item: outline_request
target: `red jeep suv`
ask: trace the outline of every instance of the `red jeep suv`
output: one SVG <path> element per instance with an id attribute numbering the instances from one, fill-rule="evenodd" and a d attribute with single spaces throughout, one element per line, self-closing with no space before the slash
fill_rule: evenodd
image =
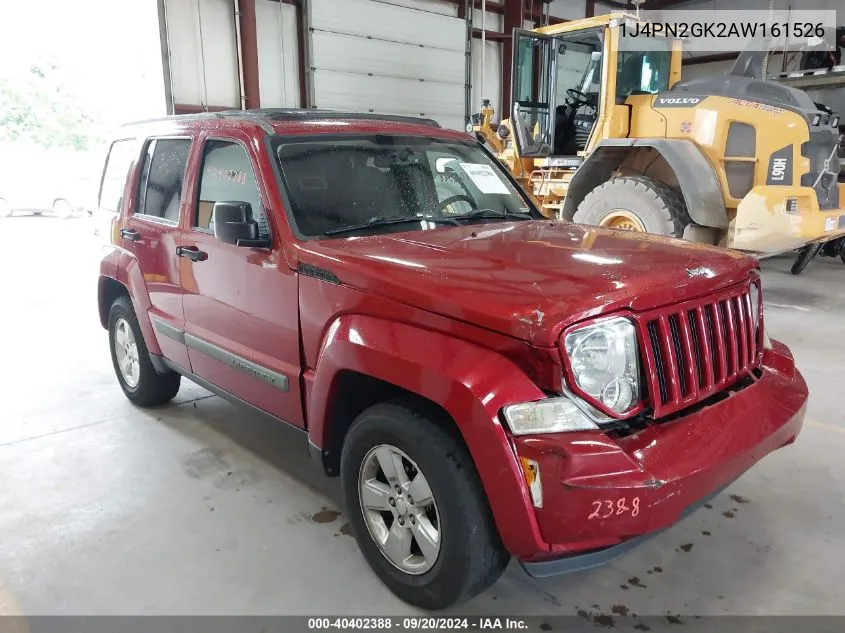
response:
<path id="1" fill-rule="evenodd" d="M 535 577 L 599 566 L 671 525 L 720 491 L 768 453 L 794 441 L 802 423 L 808 392 L 787 348 L 764 333 L 759 270 L 754 260 L 733 252 L 671 239 L 545 220 L 504 169 L 472 138 L 424 119 L 306 110 L 259 110 L 186 116 L 128 125 L 110 149 L 101 184 L 100 208 L 113 211 L 111 238 L 99 276 L 99 316 L 108 333 L 116 378 L 129 400 L 140 406 L 161 405 L 176 396 L 182 377 L 297 428 L 329 476 L 340 476 L 352 532 L 374 572 L 401 599 L 427 609 L 442 609 L 480 593 L 498 578 L 512 555 Z"/>

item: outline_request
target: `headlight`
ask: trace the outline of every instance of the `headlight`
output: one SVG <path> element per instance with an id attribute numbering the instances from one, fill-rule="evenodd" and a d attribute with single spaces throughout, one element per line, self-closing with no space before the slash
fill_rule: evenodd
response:
<path id="1" fill-rule="evenodd" d="M 503 413 L 510 429 L 516 435 L 566 432 L 582 430 L 595 430 L 599 428 L 597 424 L 587 417 L 577 406 L 573 401 L 565 397 L 560 397 L 508 406 L 503 409 Z"/>
<path id="2" fill-rule="evenodd" d="M 755 330 L 755 332 L 759 322 L 760 313 L 762 307 L 760 301 L 760 288 L 756 283 L 752 283 L 750 291 L 751 308 L 752 312 L 752 320 Z"/>
<path id="3" fill-rule="evenodd" d="M 564 343 L 574 381 L 578 388 L 598 403 L 619 414 L 626 413 L 636 406 L 640 399 L 639 371 L 639 356 L 636 333 L 633 323 L 625 318 L 616 318 L 578 329 L 567 334 Z"/>

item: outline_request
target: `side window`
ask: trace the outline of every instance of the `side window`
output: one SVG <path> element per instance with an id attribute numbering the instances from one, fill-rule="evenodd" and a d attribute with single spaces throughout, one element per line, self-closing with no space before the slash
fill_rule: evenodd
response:
<path id="1" fill-rule="evenodd" d="M 254 220 L 258 223 L 260 238 L 265 239 L 270 237 L 266 214 L 248 154 L 242 146 L 234 142 L 211 140 L 206 143 L 204 150 L 198 204 L 194 214 L 193 226 L 202 229 L 211 229 L 214 202 L 225 201 L 247 202 L 251 206 Z"/>
<path id="2" fill-rule="evenodd" d="M 149 142 L 145 156 L 139 192 L 137 213 L 178 222 L 180 203 L 188 157 L 191 144 L 191 139 L 156 139 Z"/>
<path id="3" fill-rule="evenodd" d="M 101 184 L 98 205 L 99 209 L 116 213 L 120 212 L 123 200 L 123 195 L 131 166 L 138 156 L 138 141 L 134 139 L 117 140 L 111 145 L 106 161 Z"/>

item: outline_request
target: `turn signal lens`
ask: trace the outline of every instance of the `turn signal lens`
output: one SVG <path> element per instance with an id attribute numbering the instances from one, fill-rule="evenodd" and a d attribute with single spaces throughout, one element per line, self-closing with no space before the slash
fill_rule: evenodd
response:
<path id="1" fill-rule="evenodd" d="M 540 478 L 539 464 L 535 461 L 524 457 L 519 458 L 521 464 L 525 480 L 528 485 L 534 507 L 543 508 L 543 503 L 542 490 Z"/>

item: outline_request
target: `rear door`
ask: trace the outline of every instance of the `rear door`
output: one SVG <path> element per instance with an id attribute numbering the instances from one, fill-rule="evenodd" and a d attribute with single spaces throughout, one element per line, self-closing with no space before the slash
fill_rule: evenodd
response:
<path id="1" fill-rule="evenodd" d="M 190 365 L 184 338 L 184 319 L 179 265 L 176 250 L 182 234 L 179 223 L 187 164 L 192 144 L 191 137 L 169 137 L 148 139 L 142 158 L 140 181 L 134 204 L 125 224 L 119 231 L 120 244 L 133 254 L 138 264 L 130 270 L 130 281 L 146 287 L 149 305 L 136 305 L 136 309 L 147 308 L 159 345 L 165 357 L 187 369 Z"/>

